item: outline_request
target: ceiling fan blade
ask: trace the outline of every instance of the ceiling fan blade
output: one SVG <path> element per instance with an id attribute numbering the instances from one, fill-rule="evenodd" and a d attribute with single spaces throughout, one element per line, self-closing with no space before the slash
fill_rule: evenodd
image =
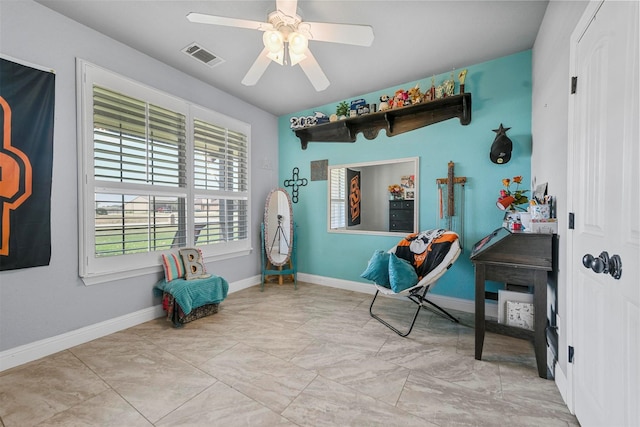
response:
<path id="1" fill-rule="evenodd" d="M 190 12 L 186 17 L 190 22 L 217 25 L 236 27 L 265 31 L 273 29 L 273 25 L 269 23 L 265 22 L 256 21 L 226 17 Z"/>
<path id="2" fill-rule="evenodd" d="M 339 43 L 370 47 L 374 39 L 373 27 L 372 26 L 353 24 L 320 23 L 314 22 L 303 22 L 299 26 L 307 26 L 310 35 L 310 39 L 318 41 Z"/>
<path id="3" fill-rule="evenodd" d="M 324 90 L 328 87 L 330 83 L 320 66 L 313 55 L 308 48 L 306 54 L 307 58 L 298 63 L 314 87 L 318 92 Z"/>
<path id="4" fill-rule="evenodd" d="M 266 48 L 264 48 L 246 74 L 242 81 L 242 84 L 248 86 L 252 86 L 256 84 L 266 70 L 271 61 L 271 60 L 267 55 L 270 51 Z"/>
<path id="5" fill-rule="evenodd" d="M 276 8 L 287 16 L 294 17 L 297 15 L 297 0 L 276 0 Z"/>

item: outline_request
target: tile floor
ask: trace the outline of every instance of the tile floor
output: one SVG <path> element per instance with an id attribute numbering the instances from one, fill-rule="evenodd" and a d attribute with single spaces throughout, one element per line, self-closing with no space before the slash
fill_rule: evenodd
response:
<path id="1" fill-rule="evenodd" d="M 300 282 L 298 290 L 289 285 L 268 284 L 263 293 L 258 286 L 230 294 L 216 314 L 175 329 L 163 317 L 0 373 L 0 425 L 8 426 L 302 426 L 579 426 L 562 400 L 553 381 L 538 378 L 532 346 L 529 342 L 487 333 L 482 362 L 474 359 L 473 315 L 457 313 L 462 323 L 455 324 L 423 309 L 409 338 L 401 338 L 369 316 L 370 295 Z M 408 315 L 413 309 L 413 303 L 383 298 L 378 313 L 394 320 L 408 322 Z"/>

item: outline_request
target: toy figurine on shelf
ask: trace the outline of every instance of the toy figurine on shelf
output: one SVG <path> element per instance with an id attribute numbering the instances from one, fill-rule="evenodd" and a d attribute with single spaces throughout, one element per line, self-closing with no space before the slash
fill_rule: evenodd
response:
<path id="1" fill-rule="evenodd" d="M 464 89 L 465 81 L 467 73 L 467 69 L 463 69 L 458 75 L 458 77 L 460 88 L 460 94 L 462 94 L 464 93 Z"/>
<path id="2" fill-rule="evenodd" d="M 426 102 L 431 101 L 435 99 L 436 92 L 435 83 L 435 76 L 433 76 L 431 80 L 431 87 L 425 92 L 423 96 L 423 100 Z"/>
<path id="3" fill-rule="evenodd" d="M 378 111 L 384 111 L 389 109 L 390 108 L 389 101 L 389 96 L 387 95 L 384 95 L 380 96 L 380 101 L 381 101 L 378 108 Z"/>
<path id="4" fill-rule="evenodd" d="M 423 98 L 423 95 L 420 90 L 418 84 L 416 84 L 416 86 L 410 89 L 409 88 L 408 94 L 411 106 L 422 102 Z"/>
<path id="5" fill-rule="evenodd" d="M 452 71 L 449 79 L 444 81 L 443 84 L 443 96 L 445 97 L 454 95 L 455 87 L 454 76 Z"/>
<path id="6" fill-rule="evenodd" d="M 395 92 L 394 97 L 391 104 L 391 108 L 399 108 L 409 104 L 409 100 L 408 99 L 409 97 L 407 92 L 403 89 L 400 89 Z"/>

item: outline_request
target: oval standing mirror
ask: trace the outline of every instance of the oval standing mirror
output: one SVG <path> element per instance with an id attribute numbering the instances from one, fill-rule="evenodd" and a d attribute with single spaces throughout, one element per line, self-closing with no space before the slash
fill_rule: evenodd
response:
<path id="1" fill-rule="evenodd" d="M 273 266 L 281 266 L 287 263 L 291 255 L 292 249 L 293 221 L 291 200 L 288 193 L 283 188 L 278 188 L 271 191 L 267 197 L 265 206 L 264 219 L 265 235 L 264 240 L 265 250 L 268 259 Z"/>

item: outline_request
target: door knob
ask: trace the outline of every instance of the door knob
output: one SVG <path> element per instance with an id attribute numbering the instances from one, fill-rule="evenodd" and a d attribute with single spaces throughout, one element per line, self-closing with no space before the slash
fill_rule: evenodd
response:
<path id="1" fill-rule="evenodd" d="M 596 273 L 608 273 L 615 279 L 620 279 L 622 271 L 622 263 L 621 258 L 617 255 L 609 256 L 608 252 L 603 251 L 597 258 L 590 254 L 585 254 L 582 259 L 583 266 L 586 268 L 590 268 Z"/>

